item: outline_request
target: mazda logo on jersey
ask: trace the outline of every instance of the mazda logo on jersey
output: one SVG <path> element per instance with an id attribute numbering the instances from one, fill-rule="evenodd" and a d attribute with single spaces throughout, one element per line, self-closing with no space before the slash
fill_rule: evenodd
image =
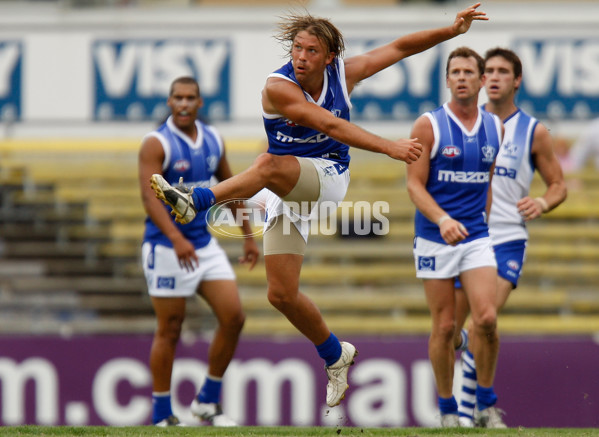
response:
<path id="1" fill-rule="evenodd" d="M 441 154 L 446 157 L 449 158 L 453 158 L 457 157 L 461 155 L 461 151 L 457 146 L 451 145 L 447 145 L 449 146 L 446 146 L 441 150 Z"/>

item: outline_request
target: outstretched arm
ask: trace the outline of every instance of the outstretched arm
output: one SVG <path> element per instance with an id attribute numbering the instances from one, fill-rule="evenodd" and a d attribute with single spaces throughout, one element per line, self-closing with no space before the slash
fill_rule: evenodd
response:
<path id="1" fill-rule="evenodd" d="M 311 128 L 327 135 L 346 145 L 378 153 L 383 153 L 394 159 L 400 160 L 409 164 L 419 158 L 422 148 L 417 139 L 403 139 L 392 141 L 371 133 L 344 119 L 336 117 L 329 111 L 311 102 L 307 101 L 300 87 L 293 83 L 283 79 L 275 78 L 269 78 L 263 91 L 262 105 L 266 112 L 279 114 L 299 125 Z"/>
<path id="2" fill-rule="evenodd" d="M 345 59 L 346 80 L 349 93 L 357 83 L 409 56 L 426 50 L 438 44 L 468 31 L 474 20 L 488 20 L 486 13 L 477 10 L 481 3 L 477 3 L 458 13 L 453 24 L 442 28 L 420 31 L 400 37 L 390 43 L 374 49 L 364 54 Z"/>

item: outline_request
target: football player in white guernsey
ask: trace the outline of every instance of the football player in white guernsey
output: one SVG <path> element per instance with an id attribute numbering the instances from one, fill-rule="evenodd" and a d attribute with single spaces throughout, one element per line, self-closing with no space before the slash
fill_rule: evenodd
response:
<path id="1" fill-rule="evenodd" d="M 411 135 L 420 139 L 423 146 L 423 153 L 420 159 L 408 167 L 407 178 L 409 196 L 416 207 L 414 253 L 417 277 L 423 279 L 424 291 L 432 319 L 432 328 L 429 340 L 429 356 L 435 377 L 442 427 L 455 427 L 459 426 L 457 402 L 452 392 L 455 355 L 453 341 L 456 322 L 454 278 L 460 275 L 472 310 L 473 330 L 472 349 L 480 364 L 479 377 L 475 392 L 481 414 L 493 418 L 498 415 L 493 385 L 499 342 L 497 331 L 495 302 L 496 288 L 496 264 L 490 241 L 486 219 L 491 197 L 490 184 L 496 155 L 500 147 L 503 129 L 499 118 L 478 107 L 478 95 L 484 83 L 484 63 L 482 57 L 470 48 L 460 47 L 450 53 L 446 69 L 446 82 L 452 98 L 441 107 L 424 114 L 416 120 Z"/>
<path id="2" fill-rule="evenodd" d="M 337 406 L 346 395 L 348 370 L 358 352 L 350 342 L 340 342 L 329 329 L 316 305 L 299 290 L 300 275 L 308 234 L 311 213 L 323 202 L 342 202 L 349 183 L 349 147 L 355 147 L 387 155 L 410 164 L 418 160 L 422 147 L 416 138 L 391 141 L 366 131 L 349 121 L 350 94 L 359 82 L 411 55 L 416 54 L 467 31 L 474 20 L 487 20 L 485 13 L 477 10 L 479 2 L 459 12 L 450 26 L 408 34 L 363 54 L 343 59 L 344 43 L 342 34 L 329 20 L 308 15 L 291 15 L 281 23 L 278 38 L 287 48 L 291 61 L 267 77 L 262 94 L 263 117 L 269 145 L 268 151 L 257 158 L 251 167 L 233 178 L 209 188 L 195 188 L 190 195 L 172 187 L 158 175 L 153 176 L 151 183 L 158 196 L 171 206 L 179 219 L 187 221 L 190 210 L 202 210 L 214 203 L 234 198 L 249 198 L 265 188 L 273 192 L 266 204 L 268 223 L 264 238 L 264 255 L 268 288 L 268 300 L 313 344 L 325 364 L 328 381 L 326 399 L 327 406 Z M 310 209 L 293 217 L 288 216 L 291 203 L 310 205 Z"/>
<path id="3" fill-rule="evenodd" d="M 498 266 L 496 307 L 498 311 L 504 306 L 512 290 L 516 288 L 524 264 L 528 235 L 526 223 L 557 207 L 566 199 L 567 190 L 560 164 L 553 150 L 552 139 L 546 127 L 535 118 L 518 108 L 515 102 L 517 92 L 522 82 L 522 65 L 518 56 L 511 50 L 503 48 L 494 48 L 487 51 L 485 57 L 485 88 L 488 99 L 484 109 L 497 115 L 503 120 L 505 128 L 504 140 L 496 160 L 494 176 L 492 182 L 493 197 L 489 220 L 489 228 Z M 464 379 L 459 409 L 460 420 L 465 426 L 478 418 L 474 412 L 476 401 L 471 392 L 476 383 L 478 362 L 473 359 L 471 352 L 466 350 L 461 354 Z M 546 187 L 545 194 L 536 198 L 530 198 L 529 191 L 535 169 L 539 173 Z M 462 293 L 458 290 L 457 321 L 459 334 L 468 314 L 468 303 Z M 463 340 L 460 335 L 454 339 L 456 346 Z M 482 426 L 486 423 L 476 423 Z"/>
<path id="4" fill-rule="evenodd" d="M 212 309 L 218 322 L 208 353 L 208 367 L 203 386 L 190 405 L 191 414 L 215 426 L 235 426 L 234 422 L 222 413 L 220 404 L 221 380 L 234 354 L 245 319 L 233 271 L 226 254 L 209 232 L 205 218 L 187 226 L 176 223 L 168 208 L 157 199 L 147 183 L 152 174 L 159 172 L 172 183 L 177 183 L 181 177 L 190 186 L 210 183 L 212 176 L 221 181 L 232 176 L 225 152 L 224 145 L 216 129 L 196 119 L 202 103 L 198 83 L 193 77 L 179 77 L 172 82 L 167 103 L 172 113 L 158 129 L 144 136 L 139 154 L 139 179 L 143 204 L 147 214 L 142 250 L 143 269 L 148 283 L 148 291 L 156 315 L 157 323 L 150 354 L 150 368 L 152 375 L 152 423 L 157 426 L 176 426 L 181 424 L 171 408 L 171 378 L 176 349 L 185 317 L 187 298 L 196 294 L 201 296 Z M 240 259 L 252 268 L 257 262 L 259 253 L 248 222 L 242 222 L 244 256 Z"/>

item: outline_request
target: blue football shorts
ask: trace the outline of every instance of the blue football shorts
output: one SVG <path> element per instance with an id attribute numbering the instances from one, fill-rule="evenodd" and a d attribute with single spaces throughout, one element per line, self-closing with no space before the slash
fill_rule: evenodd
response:
<path id="1" fill-rule="evenodd" d="M 499 244 L 493 246 L 497 263 L 498 275 L 512 283 L 514 289 L 517 287 L 519 278 L 521 276 L 523 265 L 526 259 L 526 254 L 527 240 L 515 240 Z M 455 288 L 462 288 L 462 286 L 458 276 L 455 280 Z"/>

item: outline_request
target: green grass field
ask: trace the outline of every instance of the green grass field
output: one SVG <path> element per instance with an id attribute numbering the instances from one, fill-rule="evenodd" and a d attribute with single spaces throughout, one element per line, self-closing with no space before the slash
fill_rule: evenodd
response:
<path id="1" fill-rule="evenodd" d="M 227 428 L 197 427 L 157 428 L 149 426 L 125 427 L 68 427 L 18 426 L 16 427 L 0 427 L 0 436 L 73 436 L 134 437 L 157 436 L 170 436 L 193 437 L 198 436 L 221 437 L 272 437 L 277 436 L 300 437 L 325 436 L 364 437 L 372 436 L 399 437 L 454 436 L 507 436 L 530 437 L 584 437 L 599 436 L 599 429 L 579 428 L 536 428 L 532 429 L 514 428 L 503 430 L 470 429 L 410 428 L 384 428 L 308 427 L 249 427 Z"/>

